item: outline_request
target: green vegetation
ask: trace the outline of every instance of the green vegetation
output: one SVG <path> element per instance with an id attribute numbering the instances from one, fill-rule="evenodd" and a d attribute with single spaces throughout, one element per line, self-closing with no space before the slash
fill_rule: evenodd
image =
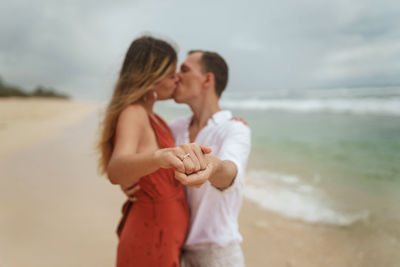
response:
<path id="1" fill-rule="evenodd" d="M 52 88 L 48 88 L 41 86 L 36 87 L 36 89 L 32 92 L 27 92 L 26 90 L 19 88 L 15 86 L 6 85 L 0 78 L 0 97 L 41 97 L 58 98 L 67 99 L 71 98 L 68 95 L 57 92 Z"/>

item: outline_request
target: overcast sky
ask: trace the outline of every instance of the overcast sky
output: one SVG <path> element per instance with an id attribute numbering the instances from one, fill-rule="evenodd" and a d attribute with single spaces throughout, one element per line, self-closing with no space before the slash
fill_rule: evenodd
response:
<path id="1" fill-rule="evenodd" d="M 230 67 L 230 80 L 228 86 L 230 91 L 259 90 L 269 91 L 286 89 L 329 88 L 355 86 L 400 85 L 400 1 L 396 0 L 282 0 L 278 1 L 266 0 L 231 1 L 145 0 L 130 1 L 116 0 L 35 0 L 0 0 L 0 77 L 8 83 L 31 89 L 39 85 L 51 86 L 78 98 L 99 100 L 109 98 L 125 53 L 133 39 L 143 33 L 149 32 L 172 40 L 179 46 L 180 62 L 188 50 L 197 48 L 217 51 L 225 57 Z"/>

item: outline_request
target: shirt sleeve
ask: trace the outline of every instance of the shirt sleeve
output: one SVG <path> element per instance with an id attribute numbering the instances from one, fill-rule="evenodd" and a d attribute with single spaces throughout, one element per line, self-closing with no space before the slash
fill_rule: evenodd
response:
<path id="1" fill-rule="evenodd" d="M 218 153 L 217 157 L 222 160 L 227 160 L 232 162 L 236 165 L 237 169 L 237 174 L 231 186 L 224 191 L 224 192 L 234 187 L 239 186 L 243 186 L 244 182 L 245 170 L 250 152 L 251 146 L 251 132 L 249 127 L 245 125 L 241 122 L 235 121 L 230 121 L 230 126 L 226 131 L 226 135 L 223 141 L 221 148 Z"/>

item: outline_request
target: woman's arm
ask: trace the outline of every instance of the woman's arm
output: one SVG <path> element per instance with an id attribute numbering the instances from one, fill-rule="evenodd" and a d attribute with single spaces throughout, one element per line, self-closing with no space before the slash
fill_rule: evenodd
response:
<path id="1" fill-rule="evenodd" d="M 153 151 L 137 153 L 139 144 L 143 139 L 142 135 L 147 133 L 148 121 L 147 114 L 143 107 L 136 105 L 132 105 L 127 108 L 120 114 L 116 128 L 114 149 L 107 169 L 108 177 L 113 184 L 119 184 L 126 187 L 138 182 L 140 178 L 161 168 L 175 168 L 178 172 L 190 173 L 205 169 L 206 163 L 203 153 L 210 153 L 212 149 L 194 144 L 187 144 L 172 148 L 157 149 Z"/>
<path id="2" fill-rule="evenodd" d="M 171 149 L 160 149 L 149 152 L 138 153 L 139 142 L 143 140 L 142 135 L 147 133 L 148 121 L 147 114 L 143 107 L 136 105 L 132 105 L 121 112 L 116 127 L 114 148 L 107 170 L 108 177 L 113 184 L 130 185 L 137 183 L 140 178 L 161 168 L 167 168 L 174 167 L 181 171 L 185 171 L 183 162 L 177 156 L 185 153 Z"/>

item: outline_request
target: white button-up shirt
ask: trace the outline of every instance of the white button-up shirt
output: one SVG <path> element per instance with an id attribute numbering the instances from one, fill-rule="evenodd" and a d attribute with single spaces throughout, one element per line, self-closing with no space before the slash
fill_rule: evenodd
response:
<path id="1" fill-rule="evenodd" d="M 237 174 L 232 185 L 228 188 L 222 191 L 211 185 L 208 181 L 199 188 L 194 188 L 186 187 L 187 197 L 188 203 L 191 211 L 189 232 L 184 247 L 187 248 L 198 248 L 216 246 L 224 246 L 242 241 L 238 225 L 238 216 L 242 201 L 244 181 L 245 169 L 251 146 L 250 128 L 238 121 L 231 120 L 232 116 L 230 111 L 224 110 L 216 113 L 208 120 L 207 124 L 198 134 L 195 140 L 196 144 L 205 144 L 212 148 L 212 152 L 221 160 L 228 160 L 234 163 L 237 168 Z M 189 127 L 192 117 L 187 117 L 173 121 L 170 125 L 175 141 L 176 145 L 190 142 L 189 137 Z"/>

